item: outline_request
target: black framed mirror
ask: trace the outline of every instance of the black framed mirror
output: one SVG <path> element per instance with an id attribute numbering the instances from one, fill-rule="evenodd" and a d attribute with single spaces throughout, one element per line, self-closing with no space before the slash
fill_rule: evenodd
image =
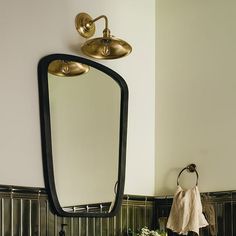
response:
<path id="1" fill-rule="evenodd" d="M 124 191 L 125 171 L 127 125 L 128 109 L 128 88 L 124 79 L 114 71 L 103 65 L 87 59 L 75 56 L 63 54 L 52 54 L 42 58 L 38 65 L 38 75 L 41 133 L 44 177 L 46 187 L 51 205 L 55 213 L 61 216 L 84 217 L 108 217 L 116 215 L 121 205 Z"/>

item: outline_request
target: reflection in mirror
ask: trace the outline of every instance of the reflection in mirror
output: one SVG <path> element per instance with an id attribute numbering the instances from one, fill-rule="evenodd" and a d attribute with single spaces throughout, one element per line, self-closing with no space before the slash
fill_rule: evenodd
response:
<path id="1" fill-rule="evenodd" d="M 115 72 L 104 66 L 90 60 L 73 56 L 61 54 L 54 54 L 44 57 L 39 63 L 39 85 L 41 125 L 43 160 L 45 183 L 53 209 L 59 215 L 64 216 L 97 217 L 114 216 L 118 211 L 121 205 L 124 188 L 126 139 L 127 125 L 128 91 L 125 81 Z"/>
<path id="2" fill-rule="evenodd" d="M 94 68 L 90 68 L 90 72 L 71 78 L 66 76 L 62 77 L 55 76 L 49 73 L 48 78 L 51 129 L 52 137 L 52 152 L 53 156 L 55 184 L 59 202 L 62 207 L 79 205 L 100 203 L 113 202 L 115 197 L 114 188 L 118 178 L 119 137 L 120 92 L 120 86 L 106 74 Z"/>
<path id="3" fill-rule="evenodd" d="M 51 74 L 56 76 L 67 77 L 76 76 L 81 75 L 88 72 L 90 68 L 89 67 L 88 65 L 72 61 L 60 60 L 54 60 L 49 64 L 48 71 Z"/>

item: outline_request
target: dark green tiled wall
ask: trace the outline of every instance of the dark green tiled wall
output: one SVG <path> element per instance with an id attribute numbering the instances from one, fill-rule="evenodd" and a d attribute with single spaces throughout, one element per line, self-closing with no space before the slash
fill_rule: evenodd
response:
<path id="1" fill-rule="evenodd" d="M 12 192 L 5 189 L 4 191 L 0 191 L 0 236 L 31 236 L 35 235 L 42 236 L 54 236 L 58 235 L 61 228 L 61 224 L 64 223 L 68 225 L 66 228 L 66 236 L 114 236 L 127 235 L 128 231 L 136 232 L 141 228 L 145 226 L 151 227 L 153 222 L 153 208 L 154 204 L 153 199 L 133 196 L 132 197 L 126 196 L 123 202 L 122 207 L 118 215 L 112 218 L 64 218 L 56 216 L 50 211 L 50 207 L 48 202 L 47 195 L 41 193 L 39 195 L 36 188 L 33 192 L 27 192 L 27 188 L 18 190 L 16 189 Z"/>
<path id="2" fill-rule="evenodd" d="M 226 191 L 224 192 L 219 192 L 201 193 L 202 200 L 202 204 L 209 204 L 213 209 L 212 214 L 213 212 L 215 218 L 214 223 L 211 227 L 207 227 L 200 230 L 200 236 L 236 236 L 236 191 Z M 158 217 L 168 217 L 171 207 L 172 202 L 173 198 L 156 198 L 155 203 L 155 216 L 154 216 L 157 220 L 154 222 L 156 227 L 158 227 Z M 170 236 L 178 235 L 178 234 L 170 232 L 167 234 Z M 188 233 L 192 236 L 193 234 Z M 204 206 L 203 211 L 204 213 Z"/>
<path id="3" fill-rule="evenodd" d="M 172 198 L 156 199 L 154 207 L 154 199 L 149 197 L 133 196 L 125 196 L 123 202 L 122 207 L 118 215 L 112 218 L 66 218 L 58 217 L 51 212 L 47 197 L 43 190 L 28 188 L 14 189 L 12 192 L 10 187 L 0 188 L 0 236 L 58 236 L 63 222 L 69 225 L 66 228 L 66 236 L 110 236 L 133 235 L 129 232 L 136 232 L 140 229 L 145 226 L 152 228 L 158 227 L 158 217 L 168 216 L 172 202 Z M 209 236 L 214 235 L 219 236 L 236 236 L 236 191 L 225 192 L 205 193 L 201 194 L 205 202 L 211 204 L 214 208 L 216 223 L 215 227 L 217 234 L 212 234 L 209 227 L 201 230 L 200 236 Z M 170 233 L 168 235 L 178 235 Z"/>

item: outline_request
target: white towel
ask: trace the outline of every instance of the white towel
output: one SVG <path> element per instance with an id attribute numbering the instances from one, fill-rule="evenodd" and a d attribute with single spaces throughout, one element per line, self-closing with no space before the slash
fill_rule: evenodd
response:
<path id="1" fill-rule="evenodd" d="M 180 234 L 187 235 L 189 231 L 196 232 L 199 236 L 199 228 L 201 228 L 207 226 L 208 224 L 202 212 L 202 207 L 200 195 L 199 191 L 197 186 L 187 190 L 183 190 L 180 186 L 177 186 L 177 190 L 174 196 L 173 202 L 167 224 L 167 228 L 171 229 L 172 231 L 177 233 Z"/>

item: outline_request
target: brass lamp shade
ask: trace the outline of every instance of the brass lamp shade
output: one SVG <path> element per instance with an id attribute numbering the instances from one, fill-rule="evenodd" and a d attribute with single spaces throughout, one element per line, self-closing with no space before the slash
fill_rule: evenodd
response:
<path id="1" fill-rule="evenodd" d="M 49 64 L 48 71 L 51 74 L 62 77 L 71 77 L 80 75 L 88 72 L 90 68 L 89 67 L 88 65 L 87 65 L 72 61 L 56 60 L 55 60 Z"/>
<path id="2" fill-rule="evenodd" d="M 91 39 L 87 41 L 81 46 L 82 52 L 88 56 L 99 59 L 114 59 L 118 58 L 123 57 L 129 54 L 132 50 L 131 46 L 126 42 L 120 39 L 113 37 L 108 38 L 100 37 L 101 38 L 97 38 Z"/>

